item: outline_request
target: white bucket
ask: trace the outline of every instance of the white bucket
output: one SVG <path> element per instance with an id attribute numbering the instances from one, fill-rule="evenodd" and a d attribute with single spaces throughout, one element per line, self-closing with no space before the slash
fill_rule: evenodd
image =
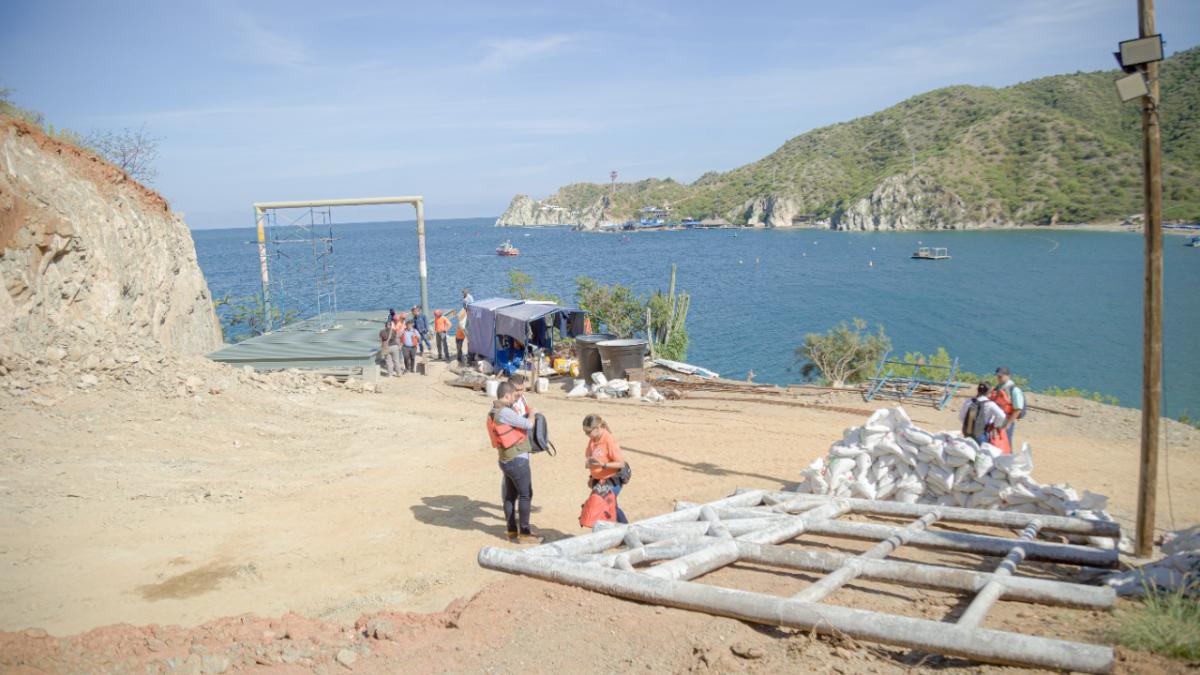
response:
<path id="1" fill-rule="evenodd" d="M 496 379 L 488 379 L 485 383 L 485 389 L 486 393 L 489 398 L 496 398 L 498 386 L 500 384 L 500 380 Z"/>
<path id="2" fill-rule="evenodd" d="M 640 399 L 642 395 L 642 382 L 638 381 L 629 382 L 629 393 L 630 397 L 636 399 Z"/>
<path id="3" fill-rule="evenodd" d="M 546 377 L 539 377 L 536 381 L 535 388 L 535 392 L 540 394 L 548 392 L 549 384 L 549 379 Z"/>

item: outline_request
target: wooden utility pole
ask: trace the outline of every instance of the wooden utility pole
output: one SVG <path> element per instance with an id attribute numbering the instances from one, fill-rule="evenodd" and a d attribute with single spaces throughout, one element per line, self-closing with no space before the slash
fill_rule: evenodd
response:
<path id="1" fill-rule="evenodd" d="M 1139 490 L 1138 497 L 1136 555 L 1149 558 L 1152 552 L 1155 525 L 1158 454 L 1162 390 L 1162 279 L 1163 275 L 1160 136 L 1158 62 L 1150 62 L 1144 67 L 1149 93 L 1142 100 L 1145 264 L 1142 424 Z M 1153 0 L 1139 0 L 1139 37 L 1148 37 L 1156 33 Z"/>

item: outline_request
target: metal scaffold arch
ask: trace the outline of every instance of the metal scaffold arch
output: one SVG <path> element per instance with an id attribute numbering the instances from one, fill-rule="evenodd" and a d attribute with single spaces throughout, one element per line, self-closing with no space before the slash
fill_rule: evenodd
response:
<path id="1" fill-rule="evenodd" d="M 261 304 L 263 332 L 269 333 L 294 320 L 309 330 L 325 331 L 335 327 L 337 311 L 337 290 L 332 213 L 332 207 L 398 204 L 412 204 L 416 212 L 418 246 L 420 295 L 423 311 L 429 312 L 423 200 L 422 196 L 267 202 L 254 203 L 261 281 Z"/>

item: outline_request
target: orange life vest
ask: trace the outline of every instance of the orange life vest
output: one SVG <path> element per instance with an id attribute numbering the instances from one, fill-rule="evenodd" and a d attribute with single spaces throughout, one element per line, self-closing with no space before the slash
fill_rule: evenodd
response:
<path id="1" fill-rule="evenodd" d="M 499 450 L 507 450 L 527 439 L 527 434 L 525 430 L 509 425 L 496 422 L 493 414 L 489 413 L 487 417 L 487 430 L 493 447 Z"/>
<path id="2" fill-rule="evenodd" d="M 443 333 L 448 332 L 451 326 L 450 320 L 444 316 L 440 316 L 435 319 L 434 324 L 435 332 Z"/>
<path id="3" fill-rule="evenodd" d="M 1006 418 L 1011 418 L 1014 411 L 1011 399 L 1007 391 L 1000 387 L 996 387 L 989 395 L 992 401 L 996 403 L 1005 414 Z"/>

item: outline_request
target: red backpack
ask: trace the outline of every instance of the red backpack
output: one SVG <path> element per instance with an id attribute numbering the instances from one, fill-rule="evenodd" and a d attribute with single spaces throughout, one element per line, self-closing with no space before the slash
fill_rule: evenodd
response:
<path id="1" fill-rule="evenodd" d="M 582 505 L 579 521 L 581 526 L 589 528 L 593 527 L 596 522 L 601 520 L 612 522 L 616 521 L 617 502 L 616 495 L 610 491 L 606 491 L 604 496 L 593 492 Z"/>

